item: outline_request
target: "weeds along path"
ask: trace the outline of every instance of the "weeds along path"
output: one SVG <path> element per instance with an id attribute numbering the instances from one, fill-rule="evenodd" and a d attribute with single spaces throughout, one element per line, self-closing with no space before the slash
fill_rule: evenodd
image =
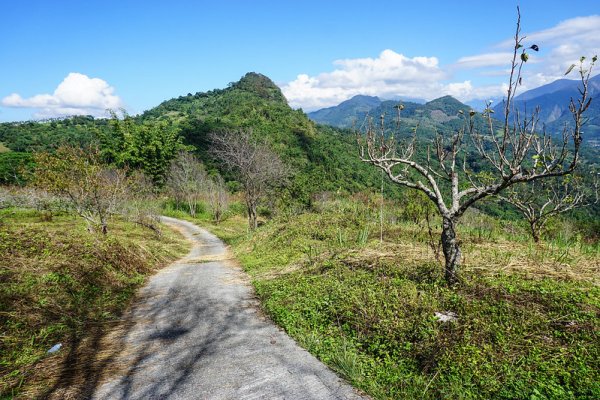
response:
<path id="1" fill-rule="evenodd" d="M 121 351 L 111 362 L 114 373 L 94 390 L 92 399 L 355 399 L 364 398 L 259 313 L 254 295 L 245 275 L 232 261 L 226 247 L 218 238 L 188 222 L 165 217 L 163 221 L 182 232 L 194 245 L 188 256 L 166 268 L 151 278 L 126 316 L 128 329 L 119 338 Z"/>

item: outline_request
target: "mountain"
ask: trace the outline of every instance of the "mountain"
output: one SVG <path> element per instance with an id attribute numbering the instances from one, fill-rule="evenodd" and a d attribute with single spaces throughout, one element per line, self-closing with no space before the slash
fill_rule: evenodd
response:
<path id="1" fill-rule="evenodd" d="M 539 106 L 539 121 L 545 125 L 549 133 L 559 134 L 565 126 L 572 123 L 572 117 L 568 107 L 571 99 L 575 99 L 579 97 L 580 80 L 561 79 L 548 84 L 525 92 L 515 97 L 513 105 L 521 114 L 529 114 Z M 584 140 L 593 145 L 600 146 L 600 97 L 600 74 L 590 79 L 588 86 L 589 96 L 593 98 L 592 102 L 585 115 L 589 119 L 584 128 Z M 497 117 L 503 114 L 504 103 L 500 102 L 493 108 Z"/>
<path id="2" fill-rule="evenodd" d="M 351 127 L 354 121 L 364 117 L 368 112 L 381 104 L 382 100 L 377 97 L 361 95 L 357 95 L 339 104 L 339 105 L 318 110 L 307 114 L 310 119 L 318 123 L 338 127 Z"/>
<path id="3" fill-rule="evenodd" d="M 381 177 L 373 168 L 358 159 L 354 137 L 340 130 L 326 126 L 318 126 L 301 111 L 291 109 L 279 88 L 266 76 L 253 72 L 247 74 L 238 81 L 230 84 L 227 88 L 195 93 L 168 100 L 141 114 L 139 120 L 168 120 L 179 126 L 186 143 L 195 147 L 198 155 L 209 169 L 221 169 L 209 153 L 210 133 L 245 129 L 252 130 L 253 135 L 269 144 L 295 172 L 288 188 L 288 195 L 291 200 L 309 203 L 312 194 L 325 191 L 341 191 L 355 192 L 377 185 Z M 227 176 L 226 171 L 220 171 Z"/>
<path id="4" fill-rule="evenodd" d="M 450 96 L 445 96 L 423 104 L 409 101 L 393 100 L 387 100 L 383 101 L 376 97 L 362 96 L 356 96 L 351 99 L 341 103 L 337 106 L 316 111 L 307 115 L 316 122 L 343 128 L 351 128 L 355 121 L 357 125 L 363 124 L 367 115 L 378 120 L 380 115 L 385 115 L 386 130 L 395 130 L 397 107 L 399 103 L 404 105 L 401 115 L 400 135 L 408 135 L 416 125 L 420 126 L 418 130 L 422 135 L 433 136 L 436 131 L 447 131 L 457 128 L 460 121 L 458 116 L 460 110 L 464 113 L 469 111 L 470 107 Z"/>

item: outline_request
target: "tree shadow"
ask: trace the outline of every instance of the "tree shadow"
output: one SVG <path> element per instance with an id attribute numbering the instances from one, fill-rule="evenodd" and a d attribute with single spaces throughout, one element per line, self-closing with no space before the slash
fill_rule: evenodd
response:
<path id="1" fill-rule="evenodd" d="M 130 399 L 167 398 L 180 385 L 187 380 L 199 361 L 215 352 L 219 343 L 227 342 L 232 346 L 230 330 L 246 323 L 244 314 L 240 314 L 236 308 L 220 305 L 209 293 L 199 293 L 184 282 L 177 282 L 185 279 L 184 273 L 165 294 L 156 293 L 153 286 L 146 289 L 118 325 L 112 327 L 102 326 L 91 327 L 84 339 L 74 338 L 68 347 L 70 352 L 63 358 L 55 384 L 44 393 L 41 398 L 55 399 L 78 398 L 107 398 Z M 184 265 L 179 267 L 186 269 L 195 267 Z M 210 322 L 205 319 L 207 314 L 211 316 Z"/>
<path id="2" fill-rule="evenodd" d="M 201 263 L 193 262 L 194 257 L 225 254 L 226 250 L 218 239 L 191 230 L 200 236 L 201 246 L 196 245 L 187 258 L 161 271 L 142 290 L 138 298 L 119 324 L 108 331 L 101 327 L 91 332 L 87 339 L 74 345 L 62 363 L 56 383 L 41 398 L 56 399 L 124 399 L 217 398 L 253 399 L 260 398 L 284 398 L 323 399 L 352 398 L 340 384 L 340 380 L 305 351 L 299 350 L 291 339 L 258 313 L 257 302 L 253 292 L 248 286 L 240 283 L 240 274 L 217 261 Z"/>

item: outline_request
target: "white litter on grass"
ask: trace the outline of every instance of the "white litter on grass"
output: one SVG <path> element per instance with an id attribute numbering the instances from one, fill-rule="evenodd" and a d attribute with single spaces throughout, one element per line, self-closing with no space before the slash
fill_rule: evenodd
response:
<path id="1" fill-rule="evenodd" d="M 52 354 L 59 351 L 61 349 L 62 345 L 63 344 L 60 343 L 56 344 L 46 352 L 49 354 Z"/>
<path id="2" fill-rule="evenodd" d="M 453 312 L 450 311 L 446 312 L 435 312 L 434 314 L 437 319 L 441 322 L 448 322 L 455 321 L 458 319 L 458 315 Z"/>

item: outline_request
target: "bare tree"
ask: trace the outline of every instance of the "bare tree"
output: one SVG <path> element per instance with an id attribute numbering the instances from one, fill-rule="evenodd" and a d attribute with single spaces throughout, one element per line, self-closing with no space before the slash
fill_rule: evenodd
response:
<path id="1" fill-rule="evenodd" d="M 189 153 L 191 152 L 181 151 L 171 164 L 167 180 L 167 187 L 177 204 L 185 203 L 192 218 L 196 215 L 198 203 L 202 193 L 207 190 L 208 180 L 204 167 L 194 154 Z"/>
<path id="2" fill-rule="evenodd" d="M 379 129 L 370 120 L 367 124 L 365 137 L 357 135 L 361 160 L 382 169 L 393 182 L 423 192 L 435 205 L 442 218 L 441 242 L 445 260 L 445 279 L 450 284 L 457 282 L 461 256 L 460 244 L 456 232 L 457 223 L 466 210 L 480 200 L 497 194 L 514 184 L 567 175 L 573 171 L 578 163 L 582 139 L 581 128 L 584 121 L 582 116 L 592 100 L 588 96 L 588 82 L 596 56 L 587 67 L 582 57 L 579 68 L 581 83 L 580 96 L 576 101 L 572 99 L 569 108 L 573 118 L 573 126 L 563 129 L 561 142 L 555 144 L 545 132 L 539 133 L 537 124 L 539 109 L 529 117 L 514 110 L 513 101 L 522 78 L 521 74 L 522 68 L 528 57 L 526 50 L 538 50 L 537 44 L 526 48 L 522 44 L 524 38 L 520 34 L 520 12 L 517 21 L 507 95 L 504 104 L 504 113 L 501 126 L 494 122 L 489 102 L 483 114 L 488 129 L 476 129 L 476 112 L 460 113 L 464 125 L 448 138 L 439 134 L 426 148 L 422 161 L 417 159 L 417 141 L 416 128 L 412 139 L 398 144 L 393 137 L 385 137 L 383 118 Z M 469 147 L 475 149 L 477 162 L 487 164 L 484 168 L 478 169 L 468 156 Z M 399 124 L 402 105 L 397 106 Z M 468 146 L 468 137 L 473 146 Z"/>
<path id="3" fill-rule="evenodd" d="M 287 166 L 280 159 L 267 145 L 256 140 L 252 136 L 252 131 L 243 130 L 235 132 L 214 133 L 210 136 L 213 144 L 212 152 L 224 165 L 227 169 L 234 173 L 237 179 L 243 188 L 250 229 L 255 229 L 257 225 L 257 208 L 259 203 L 272 187 L 284 184 L 289 173 Z"/>
<path id="4" fill-rule="evenodd" d="M 220 175 L 216 175 L 215 177 L 209 180 L 207 198 L 208 196 L 208 201 L 213 218 L 216 223 L 220 222 L 229 204 L 229 194 L 226 187 L 225 183 L 223 179 Z"/>
<path id="5" fill-rule="evenodd" d="M 122 203 L 121 214 L 128 220 L 151 230 L 159 236 L 163 233 L 160 228 L 160 212 L 159 207 L 155 199 L 155 189 L 151 178 L 146 175 L 140 170 L 131 173 L 128 179 L 128 188 L 125 202 Z"/>
<path id="6" fill-rule="evenodd" d="M 94 148 L 83 149 L 70 147 L 61 147 L 54 153 L 39 153 L 34 156 L 36 165 L 34 179 L 37 186 L 53 194 L 66 197 L 79 215 L 87 222 L 89 231 L 94 231 L 98 229 L 105 235 L 108 230 L 108 219 L 119 210 L 127 189 L 127 176 L 124 170 L 101 165 L 98 149 Z"/>
<path id="7" fill-rule="evenodd" d="M 542 230 L 550 218 L 577 208 L 589 206 L 598 202 L 598 193 L 597 182 L 593 182 L 593 188 L 584 186 L 582 177 L 574 175 L 566 175 L 566 176 L 534 181 L 527 185 L 515 185 L 506 190 L 504 194 L 500 194 L 499 198 L 515 206 L 527 220 L 533 240 L 538 243 L 540 239 Z"/>

